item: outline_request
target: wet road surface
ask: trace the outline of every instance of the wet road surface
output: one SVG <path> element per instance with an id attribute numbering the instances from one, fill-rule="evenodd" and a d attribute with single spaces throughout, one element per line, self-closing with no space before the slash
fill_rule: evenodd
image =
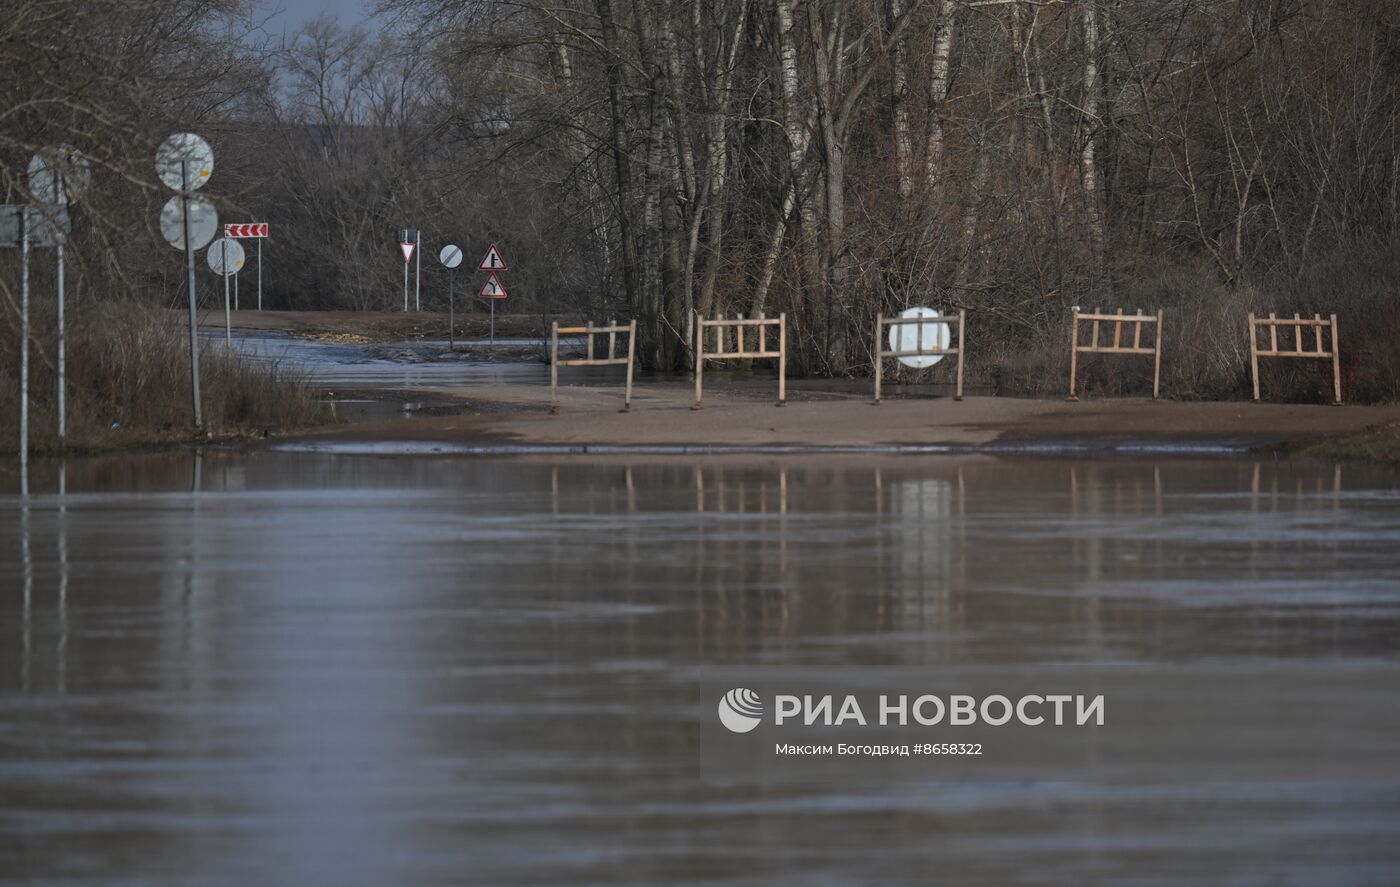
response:
<path id="1" fill-rule="evenodd" d="M 1164 677 L 1188 668 L 1219 677 L 1270 664 L 1328 670 L 1400 660 L 1400 493 L 1391 471 L 1276 461 L 929 457 L 497 459 L 220 451 L 70 461 L 58 496 L 58 465 L 40 464 L 29 503 L 0 492 L 0 880 L 82 883 L 522 883 L 1393 884 L 1400 880 L 1400 781 L 1294 777 L 1266 782 L 1164 777 L 1149 747 L 1114 784 L 1056 779 L 944 781 L 934 778 L 760 785 L 704 766 L 698 746 L 715 709 L 686 697 L 696 671 L 714 667 L 980 666 L 1011 676 L 1064 665 L 1133 666 Z M 1260 742 L 1287 752 L 1291 737 L 1264 714 Z"/>

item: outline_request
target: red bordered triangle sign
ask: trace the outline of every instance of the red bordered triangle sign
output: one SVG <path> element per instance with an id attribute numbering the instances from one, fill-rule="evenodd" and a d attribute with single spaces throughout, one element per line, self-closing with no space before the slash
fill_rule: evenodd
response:
<path id="1" fill-rule="evenodd" d="M 478 266 L 478 270 L 487 271 L 500 271 L 509 270 L 508 266 L 505 262 L 498 249 L 496 244 L 492 243 Z"/>
<path id="2" fill-rule="evenodd" d="M 506 291 L 495 273 L 491 273 L 488 278 L 479 295 L 481 298 L 496 299 L 504 299 L 508 297 Z"/>
<path id="3" fill-rule="evenodd" d="M 402 253 L 403 253 L 405 263 L 411 263 L 416 248 L 416 244 L 412 242 L 402 242 L 399 244 Z"/>

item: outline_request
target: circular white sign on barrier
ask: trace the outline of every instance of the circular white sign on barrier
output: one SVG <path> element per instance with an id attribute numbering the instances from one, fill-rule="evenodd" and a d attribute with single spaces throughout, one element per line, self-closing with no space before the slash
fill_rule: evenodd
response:
<path id="1" fill-rule="evenodd" d="M 207 259 L 210 269 L 219 275 L 230 274 L 237 274 L 244 265 L 246 258 L 244 249 L 239 241 L 229 238 L 221 238 L 210 245 L 207 254 Z"/>
<path id="2" fill-rule="evenodd" d="M 45 148 L 32 157 L 28 169 L 28 188 L 32 197 L 37 203 L 48 204 L 75 203 L 90 184 L 91 176 L 91 162 L 72 146 L 64 145 Z"/>
<path id="3" fill-rule="evenodd" d="M 211 148 L 204 139 L 194 133 L 179 133 L 169 137 L 158 149 L 156 157 L 156 170 L 159 177 L 166 186 L 176 191 L 195 190 L 207 183 L 214 169 L 214 156 Z M 188 182 L 183 178 L 187 170 Z"/>
<path id="4" fill-rule="evenodd" d="M 200 249 L 212 241 L 218 232 L 218 214 L 212 203 L 202 197 L 191 197 L 190 202 L 190 230 L 193 249 Z M 174 248 L 183 250 L 185 246 L 182 214 L 184 197 L 176 195 L 169 200 L 162 209 L 160 217 L 160 227 L 162 235 Z"/>
<path id="5" fill-rule="evenodd" d="M 458 247 L 454 245 L 448 245 L 443 248 L 440 253 L 440 262 L 446 267 L 450 269 L 455 269 L 460 265 L 463 259 L 463 251 Z"/>
<path id="6" fill-rule="evenodd" d="M 891 351 L 945 351 L 950 347 L 951 337 L 950 325 L 944 323 L 892 324 L 889 333 L 889 346 Z M 916 356 L 907 356 L 896 358 L 904 365 L 914 368 L 926 368 L 934 365 L 944 358 L 942 354 L 924 354 Z M 903 312 L 900 318 L 924 318 L 935 319 L 940 317 L 938 311 L 924 307 L 914 307 Z"/>

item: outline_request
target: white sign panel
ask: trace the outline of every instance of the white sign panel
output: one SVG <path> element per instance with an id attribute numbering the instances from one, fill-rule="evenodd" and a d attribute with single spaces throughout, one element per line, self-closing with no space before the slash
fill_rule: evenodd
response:
<path id="1" fill-rule="evenodd" d="M 202 197 L 191 197 L 190 202 L 190 230 L 193 249 L 201 249 L 213 240 L 218 232 L 218 214 L 213 204 Z M 160 220 L 160 228 L 163 236 L 173 247 L 184 250 L 185 244 L 182 213 L 184 197 L 177 195 L 169 200 L 162 209 Z"/>
<path id="2" fill-rule="evenodd" d="M 211 148 L 204 139 L 194 133 L 179 133 L 169 137 L 157 151 L 156 170 L 159 177 L 166 186 L 176 191 L 195 190 L 207 183 L 214 169 L 214 156 Z M 188 183 L 182 177 L 188 169 Z"/>
<path id="3" fill-rule="evenodd" d="M 947 323 L 893 324 L 889 332 L 890 351 L 946 351 L 950 346 L 952 333 Z M 934 365 L 943 359 L 943 354 L 921 354 L 923 355 L 898 357 L 900 363 L 913 368 L 926 368 Z M 914 307 L 903 312 L 900 318 L 940 318 L 939 312 L 925 307 Z"/>
<path id="4" fill-rule="evenodd" d="M 246 256 L 243 246 L 236 240 L 228 238 L 221 238 L 210 245 L 207 256 L 209 267 L 217 274 L 237 274 L 245 264 Z"/>

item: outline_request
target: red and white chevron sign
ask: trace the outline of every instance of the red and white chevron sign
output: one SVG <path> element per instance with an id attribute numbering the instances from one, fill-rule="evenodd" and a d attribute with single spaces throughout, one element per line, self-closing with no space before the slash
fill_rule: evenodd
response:
<path id="1" fill-rule="evenodd" d="M 241 239 L 268 238 L 269 223 L 248 223 L 246 224 L 225 224 L 224 229 L 225 236 L 230 238 Z"/>

